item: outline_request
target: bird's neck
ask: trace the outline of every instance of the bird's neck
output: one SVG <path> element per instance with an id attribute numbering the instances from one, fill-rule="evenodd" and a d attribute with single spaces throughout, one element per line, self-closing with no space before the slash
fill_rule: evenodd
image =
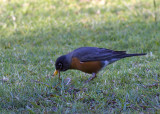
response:
<path id="1" fill-rule="evenodd" d="M 72 57 L 73 54 L 72 53 L 68 53 L 67 55 L 66 53 L 66 59 L 69 64 L 69 69 L 71 67 Z"/>

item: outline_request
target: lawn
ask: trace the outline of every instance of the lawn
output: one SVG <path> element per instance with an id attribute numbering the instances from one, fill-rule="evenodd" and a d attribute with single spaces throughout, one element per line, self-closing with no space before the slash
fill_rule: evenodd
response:
<path id="1" fill-rule="evenodd" d="M 5 113 L 87 113 L 156 113 L 160 112 L 160 28 L 160 0 L 130 0 L 48 0 L 0 0 L 0 112 Z M 116 50 L 124 50 L 128 53 L 147 53 L 146 56 L 126 58 L 108 66 L 99 73 L 97 78 L 87 84 L 83 84 L 91 75 L 75 70 L 71 70 L 61 73 L 61 80 L 58 82 L 58 76 L 53 77 L 52 75 L 55 69 L 54 65 L 55 61 L 59 56 L 67 53 L 81 46 L 86 46 L 101 47 Z"/>

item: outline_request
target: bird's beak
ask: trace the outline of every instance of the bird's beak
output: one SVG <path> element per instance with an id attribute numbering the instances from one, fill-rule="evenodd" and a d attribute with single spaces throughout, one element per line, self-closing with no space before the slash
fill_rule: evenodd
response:
<path id="1" fill-rule="evenodd" d="M 57 75 L 59 71 L 57 70 L 55 70 L 53 76 L 56 76 Z"/>

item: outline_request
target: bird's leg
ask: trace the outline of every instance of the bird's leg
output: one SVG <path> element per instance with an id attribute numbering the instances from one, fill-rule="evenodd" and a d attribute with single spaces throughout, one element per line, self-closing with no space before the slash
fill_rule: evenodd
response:
<path id="1" fill-rule="evenodd" d="M 60 80 L 60 71 L 58 71 L 59 73 L 59 82 Z"/>
<path id="2" fill-rule="evenodd" d="M 86 81 L 84 82 L 86 83 L 90 82 L 92 80 L 96 77 L 96 73 L 92 73 L 92 76 Z"/>

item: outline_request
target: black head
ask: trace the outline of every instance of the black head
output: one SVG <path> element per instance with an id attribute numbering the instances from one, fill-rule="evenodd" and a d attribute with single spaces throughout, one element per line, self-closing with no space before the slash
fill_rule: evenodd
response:
<path id="1" fill-rule="evenodd" d="M 69 69 L 70 67 L 70 65 L 67 59 L 66 55 L 62 55 L 64 56 L 60 56 L 59 59 L 58 57 L 55 64 L 56 70 L 63 71 L 65 71 Z"/>

